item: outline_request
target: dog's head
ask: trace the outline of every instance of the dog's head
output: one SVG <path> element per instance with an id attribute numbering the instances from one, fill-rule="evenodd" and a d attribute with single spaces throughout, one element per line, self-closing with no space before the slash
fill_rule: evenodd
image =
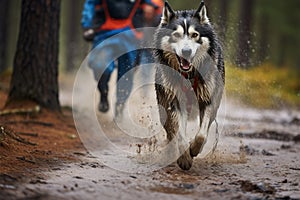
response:
<path id="1" fill-rule="evenodd" d="M 190 72 L 193 68 L 198 66 L 201 61 L 207 56 L 213 54 L 215 35 L 214 31 L 207 16 L 207 11 L 203 1 L 202 0 L 197 10 L 174 11 L 166 0 L 160 24 L 156 34 L 156 45 L 158 49 L 157 54 L 160 60 L 163 59 L 168 64 L 177 70 L 184 72 Z"/>

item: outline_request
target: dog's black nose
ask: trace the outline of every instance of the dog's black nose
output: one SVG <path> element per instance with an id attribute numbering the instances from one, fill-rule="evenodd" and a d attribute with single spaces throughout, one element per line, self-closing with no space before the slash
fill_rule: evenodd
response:
<path id="1" fill-rule="evenodd" d="M 189 48 L 186 48 L 182 49 L 182 56 L 185 58 L 189 58 L 191 56 L 192 50 Z"/>

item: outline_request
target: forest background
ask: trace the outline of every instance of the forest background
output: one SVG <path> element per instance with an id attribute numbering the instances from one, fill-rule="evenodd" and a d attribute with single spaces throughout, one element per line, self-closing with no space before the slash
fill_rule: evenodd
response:
<path id="1" fill-rule="evenodd" d="M 207 0 L 205 2 L 208 8 L 208 14 L 218 33 L 222 42 L 225 53 L 227 74 L 226 72 L 226 92 L 228 96 L 232 96 L 247 104 L 258 107 L 271 108 L 276 109 L 284 107 L 300 107 L 300 59 L 299 55 L 300 43 L 300 28 L 299 24 L 300 18 L 300 0 L 288 0 L 286 1 L 274 0 Z M 83 4 L 84 0 L 61 0 L 61 7 L 59 43 L 59 68 L 60 74 L 75 73 L 90 50 L 90 44 L 84 41 L 82 37 L 82 31 L 80 23 Z M 19 26 L 21 10 L 21 0 L 0 0 L 0 9 L 2 16 L 0 27 L 0 73 L 10 73 L 12 69 L 19 30 Z M 178 0 L 168 0 L 174 9 L 190 9 L 197 8 L 200 0 L 190 0 L 186 1 Z"/>

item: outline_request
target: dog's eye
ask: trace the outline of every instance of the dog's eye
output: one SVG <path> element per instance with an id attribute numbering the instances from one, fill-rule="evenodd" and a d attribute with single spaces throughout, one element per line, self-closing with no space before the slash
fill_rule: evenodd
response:
<path id="1" fill-rule="evenodd" d="M 197 38 L 199 34 L 197 33 L 192 33 L 191 38 Z"/>
<path id="2" fill-rule="evenodd" d="M 172 34 L 174 35 L 173 36 L 176 38 L 180 38 L 181 37 L 180 33 L 176 32 Z"/>

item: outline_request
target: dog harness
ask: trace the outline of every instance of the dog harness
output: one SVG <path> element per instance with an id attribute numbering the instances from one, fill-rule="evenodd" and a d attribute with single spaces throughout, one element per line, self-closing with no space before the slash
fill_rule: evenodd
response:
<path id="1" fill-rule="evenodd" d="M 192 84 L 192 88 L 188 87 L 184 82 L 183 80 L 181 83 L 181 87 L 182 91 L 186 94 L 187 100 L 186 104 L 187 112 L 190 113 L 192 109 L 192 101 L 191 92 L 188 91 L 192 89 L 193 89 L 194 94 L 196 94 L 197 89 L 199 82 L 199 76 L 197 75 L 193 76 L 195 77 L 190 78 L 188 73 L 182 72 L 181 74 L 185 79 L 189 80 Z"/>
<path id="2" fill-rule="evenodd" d="M 128 13 L 120 14 L 118 17 L 118 14 L 112 14 L 112 11 L 116 12 L 116 8 L 107 3 L 110 0 L 102 0 L 102 5 L 97 5 L 95 9 L 98 10 L 102 7 L 104 11 L 105 17 L 105 22 L 100 27 L 96 29 L 96 31 L 109 30 L 123 29 L 127 27 L 131 27 L 129 28 L 134 31 L 136 37 L 138 38 L 142 38 L 142 33 L 140 32 L 135 31 L 135 28 L 133 24 L 133 18 L 140 5 L 141 0 L 136 0 L 132 6 L 132 10 Z M 119 8 L 125 10 L 124 12 L 126 12 L 126 8 Z M 113 2 L 112 5 L 117 3 Z M 121 12 L 123 11 L 118 11 Z"/>
<path id="3" fill-rule="evenodd" d="M 194 91 L 195 92 L 196 92 L 199 81 L 199 77 L 197 75 L 191 78 L 190 78 L 188 73 L 182 72 L 181 75 L 186 79 L 191 80 L 189 81 L 193 82 L 192 87 Z M 188 89 L 188 87 L 186 87 L 183 83 L 182 85 L 182 89 L 185 93 Z"/>

